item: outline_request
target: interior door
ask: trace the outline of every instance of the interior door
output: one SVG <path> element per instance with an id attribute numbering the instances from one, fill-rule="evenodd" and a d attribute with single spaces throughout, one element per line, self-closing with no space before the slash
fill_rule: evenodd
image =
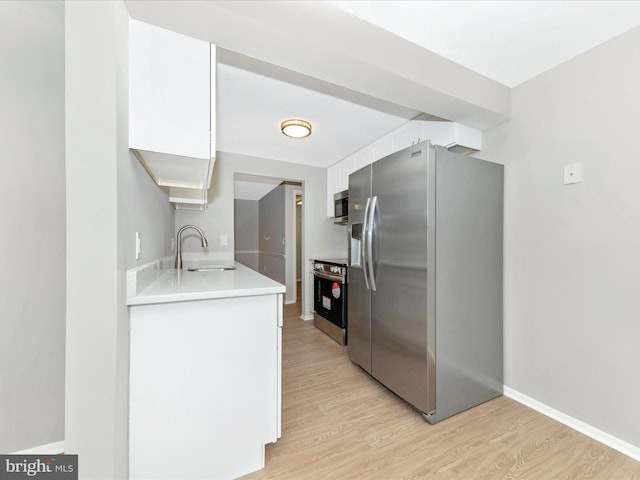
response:
<path id="1" fill-rule="evenodd" d="M 349 261 L 347 278 L 348 284 L 347 292 L 348 294 L 347 325 L 348 349 L 350 358 L 368 372 L 371 373 L 371 330 L 370 326 L 371 308 L 370 291 L 365 277 L 364 260 L 365 234 L 364 230 L 365 222 L 365 212 L 370 199 L 371 189 L 371 166 L 369 165 L 349 175 L 349 218 L 348 222 L 349 238 Z"/>

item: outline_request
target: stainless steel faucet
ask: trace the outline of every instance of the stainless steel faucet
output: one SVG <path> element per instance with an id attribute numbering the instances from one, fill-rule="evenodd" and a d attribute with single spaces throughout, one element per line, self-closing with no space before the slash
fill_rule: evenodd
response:
<path id="1" fill-rule="evenodd" d="M 201 239 L 201 243 L 203 248 L 208 246 L 207 240 L 202 231 L 197 226 L 191 225 L 185 225 L 179 229 L 177 234 L 176 249 L 175 265 L 175 269 L 180 270 L 182 269 L 181 243 L 181 237 L 183 231 L 190 228 L 196 230 L 200 235 Z"/>

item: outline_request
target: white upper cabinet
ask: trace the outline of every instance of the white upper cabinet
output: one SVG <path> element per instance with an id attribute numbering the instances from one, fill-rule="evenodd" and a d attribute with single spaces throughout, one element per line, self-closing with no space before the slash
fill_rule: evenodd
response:
<path id="1" fill-rule="evenodd" d="M 413 120 L 405 124 L 348 157 L 331 166 L 327 170 L 327 216 L 334 217 L 334 204 L 333 195 L 348 188 L 348 176 L 355 171 L 379 159 L 427 139 L 434 145 L 441 145 L 460 153 L 467 154 L 481 149 L 482 132 L 467 126 L 454 122 Z"/>
<path id="2" fill-rule="evenodd" d="M 216 69 L 215 46 L 200 40 L 131 19 L 129 35 L 129 146 L 157 184 L 168 188 L 171 202 L 178 208 L 205 209 L 207 202 L 207 191 L 209 187 L 215 159 L 215 73 Z"/>

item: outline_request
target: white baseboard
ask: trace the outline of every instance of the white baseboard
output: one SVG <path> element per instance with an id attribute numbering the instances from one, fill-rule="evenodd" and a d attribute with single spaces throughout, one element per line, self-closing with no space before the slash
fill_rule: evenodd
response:
<path id="1" fill-rule="evenodd" d="M 13 454 L 22 455 L 44 455 L 51 454 L 49 455 L 64 454 L 64 441 L 60 441 L 35 447 L 28 449 L 16 452 Z"/>
<path id="2" fill-rule="evenodd" d="M 640 447 L 636 446 L 596 428 L 582 421 L 568 415 L 504 385 L 504 395 L 553 419 L 585 435 L 626 455 L 636 460 L 640 461 Z"/>
<path id="3" fill-rule="evenodd" d="M 300 318 L 303 320 L 308 321 L 313 320 L 314 318 L 313 314 L 301 314 Z"/>

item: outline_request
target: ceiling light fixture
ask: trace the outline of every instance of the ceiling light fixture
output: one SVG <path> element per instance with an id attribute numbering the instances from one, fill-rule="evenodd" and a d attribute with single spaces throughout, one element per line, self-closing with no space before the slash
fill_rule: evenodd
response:
<path id="1" fill-rule="evenodd" d="M 311 133 L 312 128 L 310 123 L 306 121 L 297 119 L 291 119 L 284 121 L 281 125 L 281 132 L 285 135 L 292 138 L 303 138 L 309 136 Z"/>

